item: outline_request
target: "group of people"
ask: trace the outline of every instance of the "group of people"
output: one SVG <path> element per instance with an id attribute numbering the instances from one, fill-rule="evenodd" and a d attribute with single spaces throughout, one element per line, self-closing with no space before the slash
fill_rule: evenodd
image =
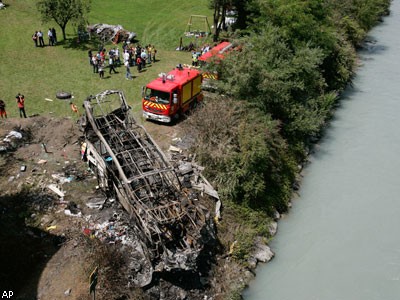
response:
<path id="1" fill-rule="evenodd" d="M 34 31 L 36 32 L 32 35 L 32 39 L 34 43 L 35 47 L 39 47 L 37 46 L 43 47 L 45 46 L 44 39 L 44 35 L 42 31 L 40 30 L 38 31 Z M 57 37 L 55 28 L 54 27 L 49 29 L 47 33 L 48 39 L 48 44 L 49 46 L 53 46 L 56 45 L 57 41 Z"/>
<path id="2" fill-rule="evenodd" d="M 106 49 L 102 47 L 101 48 L 97 53 L 98 54 L 93 54 L 91 49 L 88 52 L 89 63 L 93 68 L 93 73 L 99 73 L 99 78 L 104 78 L 104 74 L 106 65 L 105 60 L 106 62 Z M 119 49 L 117 48 L 112 48 L 108 53 L 108 58 L 109 74 L 113 73 L 118 73 L 115 68 L 115 67 L 120 65 L 121 61 L 120 60 L 120 56 Z"/>
<path id="3" fill-rule="evenodd" d="M 23 94 L 22 96 L 19 92 L 16 96 L 17 108 L 18 106 L 19 113 L 21 118 L 27 118 L 25 110 L 25 99 Z M 7 118 L 6 105 L 4 101 L 2 100 L 0 100 L 0 117 L 3 118 Z"/>
<path id="4" fill-rule="evenodd" d="M 157 51 L 154 45 L 148 45 L 142 48 L 139 44 L 130 46 L 125 42 L 123 46 L 123 51 L 122 55 L 120 53 L 119 48 L 115 48 L 111 49 L 108 53 L 108 60 L 109 74 L 113 73 L 111 72 L 118 73 L 114 68 L 121 66 L 121 56 L 122 56 L 123 62 L 126 69 L 126 79 L 132 79 L 132 75 L 130 69 L 131 66 L 136 66 L 139 73 L 146 67 L 146 64 L 150 64 L 156 62 L 156 55 Z M 107 53 L 105 48 L 101 47 L 97 53 L 93 54 L 92 50 L 88 51 L 89 62 L 93 69 L 93 73 L 99 73 L 100 78 L 104 78 L 104 73 L 106 65 L 106 61 Z"/>

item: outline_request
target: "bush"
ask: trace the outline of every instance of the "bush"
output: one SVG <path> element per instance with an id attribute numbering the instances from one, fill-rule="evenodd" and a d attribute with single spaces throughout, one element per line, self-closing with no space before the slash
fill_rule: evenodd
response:
<path id="1" fill-rule="evenodd" d="M 265 115 L 257 109 L 241 101 L 234 101 L 229 98 L 209 99 L 203 107 L 189 118 L 186 124 L 186 133 L 194 137 L 197 145 L 193 148 L 199 160 L 206 168 L 206 173 L 214 183 L 220 194 L 225 200 L 229 200 L 255 208 L 259 208 L 271 212 L 276 210 L 285 211 L 291 194 L 291 187 L 295 174 L 295 164 L 286 143 L 280 134 L 279 122 L 273 121 L 269 115 Z"/>

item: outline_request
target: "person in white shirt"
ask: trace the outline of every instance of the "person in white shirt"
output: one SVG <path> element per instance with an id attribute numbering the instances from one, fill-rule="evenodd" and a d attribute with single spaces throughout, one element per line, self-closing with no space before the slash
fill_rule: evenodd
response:
<path id="1" fill-rule="evenodd" d="M 123 55 L 124 62 L 124 66 L 127 61 L 129 63 L 130 54 L 129 53 L 126 49 Z"/>
<path id="2" fill-rule="evenodd" d="M 42 48 L 43 47 L 45 46 L 43 36 L 43 34 L 40 29 L 37 34 L 38 40 L 39 40 L 39 44 Z"/>
<path id="3" fill-rule="evenodd" d="M 48 31 L 49 46 L 53 46 L 54 44 L 53 37 L 53 33 L 50 27 Z"/>
<path id="4" fill-rule="evenodd" d="M 114 53 L 115 62 L 117 65 L 118 66 L 122 65 L 121 64 L 120 55 L 119 48 L 115 48 L 115 55 Z"/>

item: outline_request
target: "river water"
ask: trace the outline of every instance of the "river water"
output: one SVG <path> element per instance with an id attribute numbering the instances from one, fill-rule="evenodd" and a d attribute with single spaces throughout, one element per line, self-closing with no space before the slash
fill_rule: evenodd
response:
<path id="1" fill-rule="evenodd" d="M 357 72 L 353 87 L 346 90 L 325 137 L 319 144 L 311 158 L 311 163 L 305 170 L 299 198 L 293 201 L 293 207 L 288 216 L 279 221 L 278 234 L 270 244 L 276 256 L 270 263 L 257 267 L 257 277 L 243 295 L 246 300 L 389 300 L 400 299 L 400 58 L 400 0 L 393 0 L 391 8 L 391 14 L 369 34 L 369 39 L 377 41 L 360 53 L 362 65 Z"/>

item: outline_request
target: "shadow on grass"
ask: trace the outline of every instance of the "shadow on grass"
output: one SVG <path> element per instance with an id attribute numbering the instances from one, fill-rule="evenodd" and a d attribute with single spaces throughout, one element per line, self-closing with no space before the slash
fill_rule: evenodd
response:
<path id="1" fill-rule="evenodd" d="M 85 51 L 92 50 L 96 50 L 96 51 L 101 48 L 108 47 L 104 45 L 104 44 L 100 39 L 93 37 L 91 39 L 87 40 L 83 40 L 83 41 L 79 40 L 77 36 L 70 38 L 57 42 L 57 45 L 60 45 L 68 49 L 73 49 Z M 131 44 L 136 44 L 140 42 L 137 40 L 133 40 L 132 39 Z M 111 46 L 107 46 L 112 48 L 117 46 L 115 45 Z M 118 44 L 122 47 L 122 42 Z"/>
<path id="2" fill-rule="evenodd" d="M 36 227 L 28 222 L 32 220 L 31 215 L 38 211 L 38 207 L 42 212 L 53 203 L 53 199 L 46 195 L 24 191 L 22 192 L 10 195 L 0 197 L 0 266 L 1 264 L 0 277 L 1 289 L 14 292 L 13 299 L 20 299 L 24 300 L 37 299 L 37 288 L 41 274 L 47 263 L 58 250 L 65 239 L 59 236 L 53 235 Z"/>
<path id="3" fill-rule="evenodd" d="M 99 48 L 101 44 L 99 40 L 95 39 L 93 39 L 85 41 L 79 41 L 77 37 L 73 37 L 65 40 L 62 40 L 57 42 L 57 46 L 61 46 L 67 49 L 74 49 L 83 51 L 87 51 L 91 49 L 97 49 Z"/>

